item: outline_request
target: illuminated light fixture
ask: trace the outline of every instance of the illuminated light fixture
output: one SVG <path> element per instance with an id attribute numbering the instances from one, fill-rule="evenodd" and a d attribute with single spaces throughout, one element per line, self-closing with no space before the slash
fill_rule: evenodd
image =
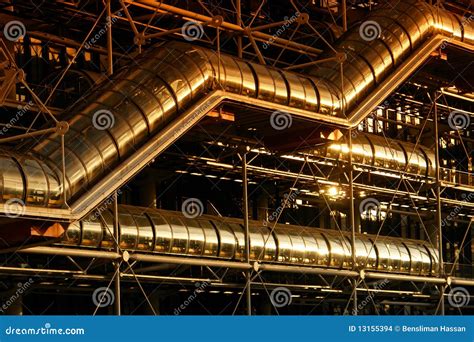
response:
<path id="1" fill-rule="evenodd" d="M 341 293 L 344 291 L 337 289 L 326 289 L 324 288 L 320 290 L 323 292 L 337 293 Z"/>
<path id="2" fill-rule="evenodd" d="M 233 169 L 233 166 L 232 165 L 216 162 L 211 161 L 207 161 L 206 164 L 208 165 L 220 167 L 231 169 Z"/>

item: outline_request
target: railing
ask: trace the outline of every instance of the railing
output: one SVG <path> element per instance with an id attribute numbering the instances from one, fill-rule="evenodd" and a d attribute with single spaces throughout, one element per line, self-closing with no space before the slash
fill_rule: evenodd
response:
<path id="1" fill-rule="evenodd" d="M 474 278 L 474 265 L 468 264 L 456 264 L 453 270 L 453 263 L 444 263 L 445 274 L 457 277 L 466 278 Z"/>
<path id="2" fill-rule="evenodd" d="M 455 185 L 457 185 L 474 186 L 474 173 L 470 173 L 468 172 L 445 168 L 440 168 L 440 176 L 442 181 Z"/>

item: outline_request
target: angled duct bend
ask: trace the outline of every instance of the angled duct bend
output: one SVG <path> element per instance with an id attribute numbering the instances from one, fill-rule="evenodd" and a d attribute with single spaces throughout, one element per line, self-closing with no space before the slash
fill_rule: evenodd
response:
<path id="1" fill-rule="evenodd" d="M 357 27 L 345 34 L 337 44 L 336 49 L 347 54 L 348 59 L 344 64 L 344 102 L 339 89 L 341 84 L 337 67 L 323 67 L 308 71 L 312 76 L 305 76 L 244 61 L 225 55 L 218 56 L 214 51 L 177 42 L 169 42 L 151 49 L 128 67 L 117 72 L 111 80 L 92 90 L 82 103 L 77 103 L 64 115 L 70 124 L 70 129 L 65 138 L 66 193 L 69 201 L 77 197 L 106 174 L 190 106 L 203 98 L 213 89 L 223 89 L 230 93 L 287 106 L 289 113 L 295 108 L 315 117 L 328 116 L 343 116 L 412 51 L 421 45 L 432 33 L 439 32 L 470 44 L 474 43 L 474 29 L 467 25 L 463 26 L 461 19 L 450 13 L 417 1 L 407 1 L 398 4 L 396 8 L 382 9 L 373 13 L 369 19 L 377 22 L 381 28 L 380 38 L 368 42 L 362 38 Z M 14 197 L 22 199 L 29 205 L 56 207 L 61 204 L 59 181 L 62 177 L 61 137 L 54 133 L 29 151 L 34 157 L 0 156 L 0 195 L 3 202 Z M 97 129 L 103 123 L 109 129 Z M 30 163 L 25 163 L 24 159 L 31 159 Z"/>
<path id="2" fill-rule="evenodd" d="M 325 63 L 320 67 L 309 70 L 309 74 L 320 79 L 324 79 L 343 90 L 344 106 L 341 106 L 351 120 L 351 111 L 391 72 L 404 61 L 407 56 L 426 41 L 429 36 L 439 34 L 471 45 L 474 44 L 474 26 L 467 19 L 430 5 L 423 1 L 408 0 L 398 2 L 394 5 L 390 4 L 373 12 L 365 21 L 361 22 L 346 33 L 335 44 L 333 49 L 346 55 L 346 60 L 343 65 L 343 80 L 341 81 L 340 66 L 336 63 Z M 329 57 L 334 54 L 328 50 L 329 55 L 321 57 Z"/>

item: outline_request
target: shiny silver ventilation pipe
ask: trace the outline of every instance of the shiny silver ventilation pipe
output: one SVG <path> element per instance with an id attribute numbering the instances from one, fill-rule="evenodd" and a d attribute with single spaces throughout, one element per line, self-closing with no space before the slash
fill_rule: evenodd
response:
<path id="1" fill-rule="evenodd" d="M 298 226 L 249 221 L 250 255 L 251 260 L 269 264 L 286 264 L 300 266 L 315 266 L 342 269 L 359 269 L 419 275 L 435 275 L 438 271 L 438 253 L 434 248 L 424 241 L 359 234 L 355 236 L 355 266 L 352 261 L 351 233 L 332 230 Z M 128 206 L 119 206 L 118 220 L 119 228 L 119 241 L 120 249 L 151 254 L 180 255 L 204 258 L 232 260 L 238 262 L 245 260 L 245 234 L 242 220 L 205 215 L 194 218 L 187 217 L 183 213 L 163 210 Z M 70 225 L 65 234 L 62 244 L 109 250 L 114 248 L 114 217 L 112 211 L 95 212 L 87 218 Z"/>
<path id="2" fill-rule="evenodd" d="M 114 177 L 112 181 L 103 184 L 100 196 L 95 192 L 80 204 L 77 215 L 83 216 L 115 189 L 123 184 L 157 155 L 156 149 L 150 148 L 140 156 L 143 160 L 131 168 L 130 161 L 141 147 L 166 137 L 161 147 L 178 139 L 180 134 L 164 133 L 165 127 L 173 127 L 184 112 L 189 120 L 179 121 L 182 130 L 209 111 L 220 101 L 229 99 L 267 108 L 279 108 L 295 114 L 344 126 L 354 126 L 350 112 L 411 54 L 432 36 L 442 34 L 446 39 L 470 45 L 474 44 L 474 30 L 472 25 L 463 25 L 462 18 L 423 2 L 410 0 L 397 3 L 395 7 L 390 6 L 373 12 L 367 20 L 349 31 L 336 43 L 336 51 L 344 53 L 348 59 L 342 64 L 344 79 L 340 80 L 338 63 L 321 65 L 313 68 L 303 75 L 245 61 L 204 48 L 176 42 L 167 42 L 150 49 L 130 65 L 118 71 L 109 81 L 91 90 L 84 100 L 75 104 L 63 116 L 69 123 L 70 129 L 65 135 L 65 191 L 68 202 L 72 203 L 85 191 L 111 173 Z M 53 134 L 31 148 L 26 156 L 19 156 L 5 152 L 0 157 L 0 204 L 15 198 L 22 199 L 28 206 L 60 207 L 64 200 L 61 196 L 62 170 L 61 135 Z M 361 29 L 369 21 L 380 26 L 380 35 L 374 39 L 368 39 Z M 197 102 L 200 106 L 194 111 Z"/>

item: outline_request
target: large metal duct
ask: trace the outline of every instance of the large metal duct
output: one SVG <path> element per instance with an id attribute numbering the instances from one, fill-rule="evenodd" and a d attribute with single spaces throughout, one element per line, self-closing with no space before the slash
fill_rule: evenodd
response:
<path id="1" fill-rule="evenodd" d="M 377 39 L 369 40 L 359 33 L 359 26 L 355 27 L 342 37 L 336 45 L 337 51 L 346 53 L 348 60 L 343 63 L 344 80 L 342 93 L 337 64 L 318 67 L 308 71 L 310 76 L 306 76 L 244 61 L 236 58 L 203 48 L 176 42 L 169 42 L 150 49 L 130 65 L 118 71 L 112 79 L 91 90 L 84 100 L 72 105 L 63 117 L 69 121 L 70 129 L 65 136 L 65 188 L 67 199 L 72 202 L 152 137 L 157 135 L 166 124 L 171 122 L 193 104 L 204 99 L 211 90 L 221 89 L 245 99 L 257 99 L 263 103 L 274 103 L 300 110 L 315 116 L 344 116 L 413 51 L 436 32 L 469 44 L 474 44 L 474 29 L 468 25 L 463 26 L 461 18 L 425 3 L 411 0 L 400 2 L 395 6 L 376 11 L 367 19 L 378 23 L 382 31 Z M 61 136 L 53 134 L 31 148 L 27 153 L 35 157 L 16 156 L 5 152 L 0 158 L 0 203 L 17 197 L 32 206 L 59 207 L 63 200 L 57 196 L 62 177 Z M 112 126 L 103 130 L 94 128 L 93 121 L 107 125 L 107 119 L 115 121 Z"/>
<path id="2" fill-rule="evenodd" d="M 352 150 L 353 162 L 360 165 L 370 166 L 384 169 L 389 172 L 407 172 L 414 175 L 435 177 L 436 162 L 434 154 L 430 149 L 422 145 L 405 142 L 371 134 L 359 132 L 354 132 L 357 134 L 352 139 Z M 338 141 L 329 143 L 326 145 L 318 147 L 308 152 L 312 155 L 318 156 L 336 161 L 349 162 L 349 143 L 345 137 Z"/>
<path id="3" fill-rule="evenodd" d="M 353 268 L 419 275 L 427 275 L 436 274 L 438 270 L 438 252 L 426 242 L 415 240 L 385 237 L 363 234 L 355 234 L 355 266 L 352 260 L 351 235 L 347 232 L 340 232 L 332 230 L 271 223 L 265 225 L 260 221 L 249 221 L 250 259 L 265 263 L 274 263 L 326 267 L 342 269 L 349 269 Z M 245 242 L 243 220 L 205 215 L 190 219 L 180 212 L 125 206 L 119 206 L 118 222 L 119 226 L 119 244 L 121 249 L 142 252 L 225 259 L 240 261 L 245 260 Z M 114 249 L 114 220 L 112 211 L 106 210 L 101 213 L 93 214 L 86 219 L 75 223 L 69 227 L 65 234 L 63 244 L 93 248 Z"/>

